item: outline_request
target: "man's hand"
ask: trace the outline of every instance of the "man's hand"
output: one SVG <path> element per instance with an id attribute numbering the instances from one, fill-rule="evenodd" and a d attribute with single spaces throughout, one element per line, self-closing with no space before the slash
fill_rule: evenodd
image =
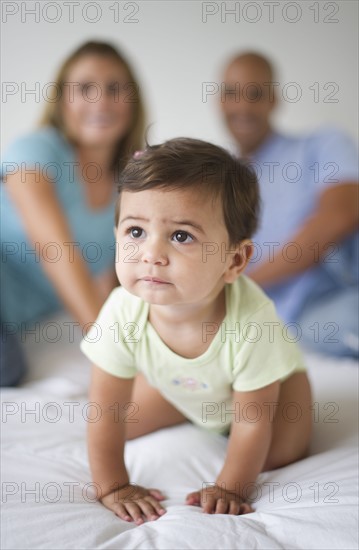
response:
<path id="1" fill-rule="evenodd" d="M 157 502 L 165 499 L 164 495 L 158 489 L 147 489 L 137 485 L 128 484 L 118 489 L 117 489 L 100 499 L 103 505 L 112 511 L 122 519 L 129 522 L 134 521 L 138 526 L 144 522 L 143 515 L 146 520 L 156 520 L 167 511 Z"/>
<path id="2" fill-rule="evenodd" d="M 244 502 L 238 494 L 226 490 L 216 485 L 214 485 L 188 494 L 186 498 L 186 504 L 191 505 L 197 505 L 202 507 L 204 513 L 209 513 L 239 515 L 254 512 L 253 508 L 248 503 Z"/>

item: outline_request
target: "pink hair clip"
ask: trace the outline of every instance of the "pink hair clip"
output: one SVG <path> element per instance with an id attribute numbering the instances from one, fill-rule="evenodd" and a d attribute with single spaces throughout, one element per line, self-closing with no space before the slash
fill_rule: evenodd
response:
<path id="1" fill-rule="evenodd" d="M 135 153 L 133 155 L 134 158 L 137 159 L 141 157 L 144 153 L 144 151 L 142 150 L 137 150 L 139 151 L 135 151 Z"/>

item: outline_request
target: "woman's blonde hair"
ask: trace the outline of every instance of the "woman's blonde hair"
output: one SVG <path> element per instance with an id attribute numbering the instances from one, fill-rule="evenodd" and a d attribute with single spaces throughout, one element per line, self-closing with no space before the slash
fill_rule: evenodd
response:
<path id="1" fill-rule="evenodd" d="M 115 47 L 108 43 L 94 41 L 90 41 L 85 43 L 72 53 L 63 63 L 55 77 L 51 91 L 48 95 L 48 101 L 39 122 L 39 126 L 52 126 L 58 129 L 70 140 L 71 140 L 64 123 L 61 111 L 61 100 L 64 91 L 67 75 L 73 64 L 83 57 L 89 55 L 94 55 L 108 57 L 112 58 L 124 67 L 128 74 L 130 83 L 133 87 L 133 92 L 131 92 L 131 103 L 133 103 L 133 122 L 127 134 L 119 141 L 113 161 L 113 170 L 121 170 L 124 166 L 129 156 L 134 152 L 142 148 L 145 123 L 145 117 L 143 104 L 139 88 L 133 72 L 130 66 L 124 57 Z"/>

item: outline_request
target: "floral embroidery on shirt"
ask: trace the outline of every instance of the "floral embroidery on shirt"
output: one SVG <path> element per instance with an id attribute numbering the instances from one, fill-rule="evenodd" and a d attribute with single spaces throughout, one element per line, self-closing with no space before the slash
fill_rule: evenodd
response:
<path id="1" fill-rule="evenodd" d="M 182 386 L 184 388 L 189 389 L 193 391 L 205 388 L 209 387 L 208 386 L 208 385 L 191 377 L 183 377 L 179 378 L 174 378 L 171 383 L 178 386 Z"/>

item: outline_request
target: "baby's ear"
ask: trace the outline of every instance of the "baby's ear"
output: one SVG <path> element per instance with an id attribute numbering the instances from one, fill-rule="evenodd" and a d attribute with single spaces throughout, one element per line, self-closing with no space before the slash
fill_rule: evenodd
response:
<path id="1" fill-rule="evenodd" d="M 227 283 L 233 283 L 239 276 L 243 271 L 247 265 L 250 259 L 253 254 L 253 244 L 251 240 L 247 239 L 238 244 L 234 253 L 232 261 L 230 265 L 227 269 L 224 275 L 224 281 Z"/>

